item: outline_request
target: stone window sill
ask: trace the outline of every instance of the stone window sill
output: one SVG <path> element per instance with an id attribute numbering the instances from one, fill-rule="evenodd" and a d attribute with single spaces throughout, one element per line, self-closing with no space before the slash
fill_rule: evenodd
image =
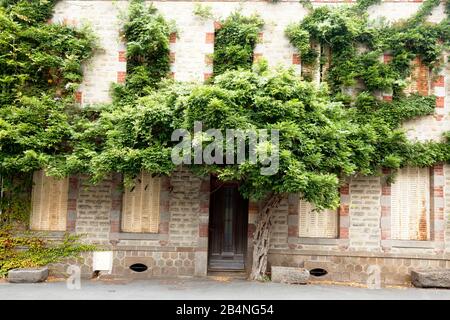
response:
<path id="1" fill-rule="evenodd" d="M 34 236 L 50 240 L 60 240 L 64 238 L 70 232 L 66 231 L 45 231 L 32 230 L 28 231 Z"/>
<path id="2" fill-rule="evenodd" d="M 322 238 L 302 237 L 289 237 L 288 240 L 289 243 L 303 244 L 306 245 L 339 245 L 342 241 L 344 239 L 332 238 Z"/>
<path id="3" fill-rule="evenodd" d="M 386 247 L 401 248 L 418 248 L 431 249 L 435 248 L 435 242 L 433 241 L 408 240 L 407 240 L 382 240 L 381 242 L 382 246 Z"/>
<path id="4" fill-rule="evenodd" d="M 119 233 L 115 233 L 116 237 L 115 238 L 119 240 L 168 240 L 168 235 L 166 234 L 152 233 L 136 233 L 123 232 Z"/>

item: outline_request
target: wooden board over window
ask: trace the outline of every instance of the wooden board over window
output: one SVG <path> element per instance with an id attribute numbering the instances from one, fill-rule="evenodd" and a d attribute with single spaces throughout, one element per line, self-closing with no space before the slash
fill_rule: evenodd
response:
<path id="1" fill-rule="evenodd" d="M 330 238 L 336 238 L 338 230 L 338 219 L 337 210 L 333 210 L 327 209 L 322 211 L 318 211 L 314 210 L 314 205 L 308 202 L 303 200 L 299 200 L 299 224 L 298 228 L 299 232 L 299 237 L 307 237 Z"/>
<path id="2" fill-rule="evenodd" d="M 408 168 L 399 169 L 395 182 L 391 185 L 391 235 L 392 239 L 405 240 L 428 240 L 430 236 L 430 173 L 429 168 Z"/>
<path id="3" fill-rule="evenodd" d="M 122 216 L 122 225 L 121 227 L 123 232 L 150 233 L 157 233 L 158 231 L 160 215 L 160 177 L 153 177 L 148 173 L 141 173 L 136 179 L 134 186 L 126 188 L 123 195 Z"/>
<path id="4" fill-rule="evenodd" d="M 30 230 L 53 231 L 66 231 L 67 209 L 69 181 L 69 178 L 61 179 L 46 176 L 43 170 L 34 172 L 33 178 L 32 199 L 32 210 L 30 222 Z"/>
<path id="5" fill-rule="evenodd" d="M 412 67 L 411 74 L 409 77 L 409 85 L 404 89 L 405 93 L 409 94 L 413 93 L 417 93 L 423 96 L 427 96 L 429 94 L 430 76 L 430 71 L 428 67 L 423 63 L 419 57 L 416 57 L 412 62 Z"/>

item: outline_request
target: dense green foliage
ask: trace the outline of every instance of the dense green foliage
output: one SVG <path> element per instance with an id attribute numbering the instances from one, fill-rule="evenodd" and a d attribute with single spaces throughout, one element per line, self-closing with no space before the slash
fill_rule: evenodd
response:
<path id="1" fill-rule="evenodd" d="M 442 63 L 442 53 L 449 43 L 449 22 L 448 15 L 442 22 L 435 24 L 425 22 L 431 11 L 441 1 L 437 0 L 426 0 L 417 13 L 407 20 L 391 24 L 381 20 L 373 21 L 369 19 L 365 9 L 380 2 L 376 0 L 358 1 L 356 5 L 333 8 L 323 6 L 315 9 L 310 8 L 310 14 L 300 22 L 289 26 L 286 31 L 286 35 L 301 54 L 303 64 L 326 63 L 322 59 L 316 60 L 320 53 L 311 44 L 317 44 L 330 48 L 329 67 L 324 77 L 332 93 L 333 100 L 343 102 L 354 112 L 356 121 L 362 126 L 368 128 L 367 133 L 372 142 L 371 149 L 370 166 L 360 168 L 362 173 L 374 173 L 378 166 L 396 168 L 406 165 L 415 165 L 424 166 L 449 159 L 448 147 L 446 143 L 427 142 L 422 144 L 416 143 L 408 143 L 400 127 L 402 122 L 420 116 L 433 114 L 435 107 L 435 96 L 423 97 L 417 95 L 405 96 L 403 89 L 408 85 L 407 79 L 411 71 L 411 61 L 418 56 L 421 61 L 432 69 L 438 69 Z M 374 97 L 381 91 L 393 91 L 393 103 L 380 101 Z M 359 88 L 355 97 L 346 93 L 346 89 L 358 84 Z M 393 56 L 391 61 L 384 63 L 380 58 L 386 51 Z"/>
<path id="2" fill-rule="evenodd" d="M 220 22 L 220 28 L 216 30 L 215 37 L 213 60 L 214 64 L 213 67 L 214 75 L 219 75 L 223 73 L 227 70 L 243 69 L 250 70 L 253 62 L 253 55 L 254 49 L 258 40 L 258 35 L 264 23 L 262 19 L 256 15 L 248 16 L 243 16 L 239 11 L 235 11 L 226 18 Z"/>
<path id="3" fill-rule="evenodd" d="M 94 46 L 94 39 L 86 28 L 79 30 L 67 26 L 55 24 L 47 24 L 46 21 L 51 15 L 55 1 L 3 1 L 0 7 L 0 174 L 22 171 L 32 171 L 59 161 L 64 153 L 70 152 L 72 129 L 70 123 L 69 109 L 74 107 L 73 95 L 82 79 L 81 63 L 91 56 Z"/>
<path id="4" fill-rule="evenodd" d="M 117 86 L 115 91 L 117 101 L 132 97 L 145 95 L 151 91 L 159 81 L 167 76 L 170 70 L 169 51 L 169 34 L 174 31 L 174 27 L 166 21 L 153 5 L 146 6 L 143 0 L 132 0 L 130 6 L 128 14 L 126 16 L 123 28 L 123 35 L 126 40 L 127 50 L 127 77 L 125 86 Z"/>
<path id="5" fill-rule="evenodd" d="M 393 91 L 394 95 L 401 95 L 406 83 L 405 79 L 410 73 L 410 62 L 417 56 L 428 66 L 433 67 L 439 64 L 443 48 L 449 45 L 449 17 L 437 24 L 423 22 L 434 7 L 439 4 L 440 0 L 427 0 L 413 17 L 407 20 L 392 24 L 381 20 L 374 21 L 369 19 L 365 9 L 369 6 L 380 1 L 360 1 L 354 6 L 344 6 L 336 8 L 321 6 L 314 10 L 300 22 L 289 26 L 286 32 L 288 38 L 301 54 L 303 64 L 308 65 L 314 64 L 319 53 L 310 45 L 314 43 L 329 47 L 331 51 L 331 65 L 325 78 L 334 94 L 340 93 L 343 88 L 354 86 L 358 80 L 362 81 L 366 89 L 370 91 L 388 89 Z M 392 61 L 386 64 L 379 60 L 385 51 L 393 55 Z"/>
<path id="6" fill-rule="evenodd" d="M 434 142 L 419 143 L 408 141 L 400 126 L 406 120 L 434 113 L 434 97 L 404 96 L 403 91 L 411 59 L 418 55 L 430 66 L 437 66 L 441 52 L 449 39 L 444 23 L 432 24 L 422 22 L 436 2 L 428 0 L 416 16 L 405 22 L 394 24 L 370 21 L 365 10 L 377 1 L 362 1 L 351 7 L 309 7 L 310 13 L 301 23 L 288 27 L 287 36 L 303 56 L 301 61 L 313 63 L 318 53 L 311 49 L 311 43 L 325 43 L 331 47 L 332 63 L 327 74 L 326 83 L 318 87 L 307 81 L 303 81 L 290 70 L 269 70 L 265 62 L 252 64 L 253 50 L 263 23 L 257 16 L 244 17 L 237 11 L 221 22 L 222 26 L 216 32 L 214 60 L 214 80 L 207 84 L 180 84 L 164 78 L 168 71 L 168 38 L 172 28 L 155 9 L 136 0 L 131 5 L 124 26 L 124 36 L 127 41 L 128 74 L 125 85 L 115 87 L 114 103 L 105 105 L 88 106 L 80 112 L 69 112 L 68 94 L 64 91 L 59 100 L 58 89 L 64 88 L 50 81 L 41 89 L 39 99 L 34 95 L 14 100 L 21 102 L 1 108 L 23 108 L 1 117 L 0 131 L 3 156 L 1 164 L 11 163 L 10 167 L 22 171 L 31 171 L 42 166 L 52 174 L 61 175 L 79 172 L 90 174 L 95 182 L 114 172 L 122 172 L 128 180 L 144 170 L 157 174 L 170 174 L 175 168 L 170 157 L 172 148 L 177 142 L 170 141 L 173 129 L 184 128 L 191 132 L 194 121 L 203 121 L 203 129 L 278 129 L 280 133 L 280 170 L 273 176 L 260 175 L 261 164 L 191 165 L 198 174 L 214 173 L 224 180 L 241 180 L 241 192 L 248 197 L 261 198 L 270 192 L 281 193 L 298 192 L 319 207 L 337 205 L 339 180 L 352 174 L 376 174 L 381 167 L 397 168 L 406 165 L 424 166 L 449 159 L 449 144 Z M 387 89 L 394 90 L 394 101 L 388 102 L 377 100 L 375 92 Z M 345 94 L 345 89 L 353 86 L 360 79 L 365 87 L 354 97 Z M 30 127 L 44 136 L 43 140 L 33 139 L 33 134 L 14 134 L 15 130 Z M 386 65 L 378 59 L 387 49 L 392 52 L 393 60 Z M 11 139 L 23 140 L 28 149 L 11 148 Z M 80 41 L 90 39 L 82 33 L 62 26 L 55 26 L 75 33 Z M 15 87 L 18 96 L 38 86 Z M 357 49 L 362 44 L 368 47 L 368 52 Z M 40 23 L 39 28 L 49 28 L 46 24 Z M 17 73 L 10 71 L 8 75 L 14 78 Z M 77 64 L 85 57 L 76 57 Z M 58 126 L 46 128 L 55 122 Z M 4 16 L 13 21 L 5 11 Z"/>
<path id="7" fill-rule="evenodd" d="M 82 78 L 81 63 L 90 57 L 95 47 L 95 42 L 88 28 L 77 29 L 63 25 L 46 23 L 51 17 L 56 0 L 2 0 L 0 4 L 0 189 L 2 197 L 0 199 L 0 226 L 11 224 L 16 226 L 28 224 L 30 208 L 30 195 L 31 185 L 30 172 L 45 167 L 50 171 L 57 166 L 64 167 L 65 156 L 73 150 L 73 132 L 74 114 L 78 111 L 74 102 L 74 94 Z M 7 231 L 0 231 L 0 277 L 5 275 L 9 269 L 20 267 L 32 267 L 58 261 L 63 258 L 76 256 L 80 251 L 91 250 L 91 246 L 77 244 L 75 238 L 67 238 L 60 244 L 49 244 L 35 237 L 18 237 Z M 28 250 L 16 250 L 22 246 L 30 247 Z"/>
<path id="8" fill-rule="evenodd" d="M 95 245 L 82 244 L 78 242 L 79 236 L 71 236 L 67 235 L 61 242 L 56 242 L 52 243 L 36 236 L 30 234 L 18 235 L 13 233 L 7 229 L 0 229 L 0 278 L 5 276 L 9 270 L 16 268 L 29 268 L 43 266 L 52 263 L 58 262 L 65 258 L 77 258 L 81 252 L 90 251 L 95 249 Z"/>

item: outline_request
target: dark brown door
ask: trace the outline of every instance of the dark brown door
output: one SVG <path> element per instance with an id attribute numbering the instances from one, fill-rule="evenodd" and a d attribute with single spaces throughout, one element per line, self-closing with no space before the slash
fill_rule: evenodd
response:
<path id="1" fill-rule="evenodd" d="M 238 183 L 223 183 L 212 177 L 210 204 L 209 237 L 209 270 L 245 270 L 245 256 L 247 244 L 248 202 L 239 194 L 238 187 Z"/>

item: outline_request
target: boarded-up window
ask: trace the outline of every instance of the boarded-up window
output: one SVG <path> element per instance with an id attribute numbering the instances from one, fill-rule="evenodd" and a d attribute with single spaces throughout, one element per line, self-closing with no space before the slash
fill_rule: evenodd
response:
<path id="1" fill-rule="evenodd" d="M 425 96 L 429 94 L 429 88 L 430 72 L 428 67 L 421 61 L 419 57 L 416 57 L 412 62 L 411 74 L 409 78 L 409 84 L 404 91 L 409 94 L 413 93 L 417 93 L 421 95 Z"/>
<path id="2" fill-rule="evenodd" d="M 315 51 L 317 55 L 316 60 L 309 64 L 303 63 L 301 65 L 301 73 L 302 77 L 313 82 L 318 83 L 326 82 L 328 74 L 328 71 L 331 66 L 331 49 L 329 45 L 316 43 L 312 43 L 311 48 Z"/>
<path id="3" fill-rule="evenodd" d="M 306 201 L 300 200 L 299 203 L 299 237 L 304 237 L 336 238 L 338 230 L 338 219 L 337 210 L 328 209 L 320 211 L 314 210 L 314 205 Z"/>
<path id="4" fill-rule="evenodd" d="M 126 188 L 123 195 L 122 218 L 122 232 L 158 233 L 160 207 L 160 177 L 153 177 L 148 173 L 141 173 L 136 179 L 133 187 Z"/>
<path id="5" fill-rule="evenodd" d="M 66 229 L 68 190 L 69 185 L 68 178 L 62 179 L 58 179 L 46 176 L 43 170 L 34 172 L 33 178 L 32 199 L 32 210 L 30 222 L 30 230 L 55 231 L 65 231 Z"/>
<path id="6" fill-rule="evenodd" d="M 407 167 L 399 170 L 397 177 L 391 187 L 391 235 L 392 239 L 407 240 L 427 240 L 430 236 L 430 173 L 428 168 L 417 168 Z"/>

